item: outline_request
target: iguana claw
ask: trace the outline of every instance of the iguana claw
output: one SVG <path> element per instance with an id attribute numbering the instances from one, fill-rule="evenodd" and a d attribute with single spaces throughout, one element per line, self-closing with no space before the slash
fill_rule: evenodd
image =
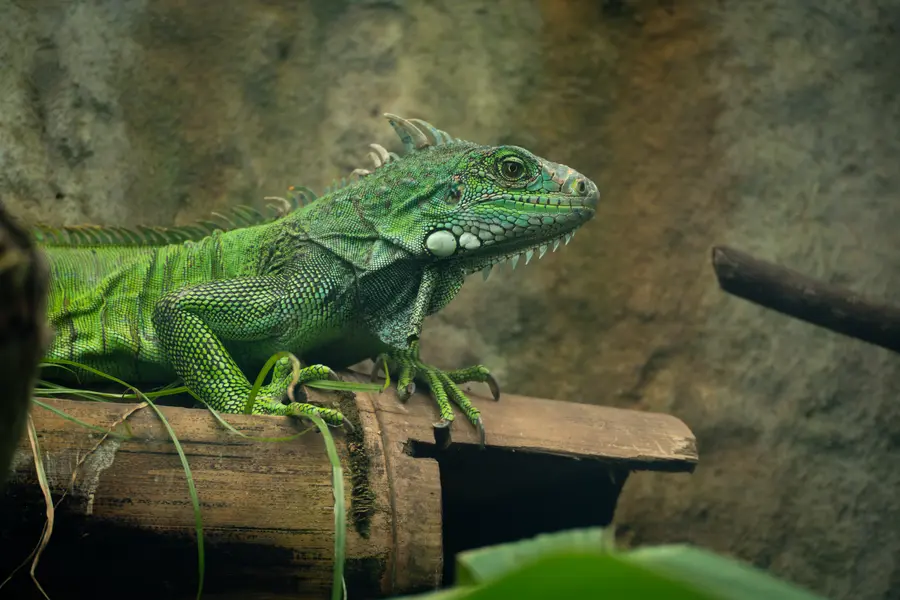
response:
<path id="1" fill-rule="evenodd" d="M 446 449 L 451 445 L 452 441 L 450 427 L 452 421 L 443 419 L 439 422 L 433 424 L 434 439 L 436 447 L 442 450 Z"/>
<path id="2" fill-rule="evenodd" d="M 479 431 L 480 441 L 480 445 L 481 449 L 484 449 L 486 440 L 485 433 L 485 429 L 483 423 L 483 421 L 480 416 L 477 420 L 476 426 Z"/>
<path id="3" fill-rule="evenodd" d="M 273 415 L 303 417 L 311 415 L 319 416 L 329 425 L 335 426 L 350 425 L 340 411 L 307 403 L 295 401 L 294 391 L 297 385 L 326 378 L 340 381 L 339 377 L 329 368 L 323 365 L 312 365 L 304 367 L 294 355 L 277 360 L 273 370 L 272 381 L 269 385 L 261 387 L 252 413 Z M 280 399 L 287 398 L 290 402 L 285 404 Z"/>
<path id="4" fill-rule="evenodd" d="M 386 364 L 387 358 L 387 354 L 379 354 L 374 360 L 372 369 L 370 375 L 370 381 L 374 382 L 377 380 L 382 368 L 382 364 Z"/>
<path id="5" fill-rule="evenodd" d="M 437 423 L 433 424 L 435 444 L 439 449 L 443 450 L 449 447 L 452 442 L 450 427 L 452 421 L 443 419 Z M 480 415 L 476 420 L 474 424 L 478 430 L 479 434 L 479 445 L 481 449 L 485 449 L 485 429 Z"/>
<path id="6" fill-rule="evenodd" d="M 386 354 L 380 354 L 375 358 L 371 374 L 371 380 L 372 382 L 376 381 L 382 370 L 382 366 L 391 358 Z M 416 392 L 416 386 L 414 381 L 410 381 L 407 385 L 401 388 L 398 384 L 397 396 L 399 401 L 404 403 Z"/>
<path id="7" fill-rule="evenodd" d="M 491 373 L 487 373 L 485 382 L 487 383 L 492 394 L 492 396 L 495 401 L 499 401 L 500 397 L 500 389 L 498 383 Z"/>
<path id="8" fill-rule="evenodd" d="M 386 359 L 391 370 L 397 370 L 397 393 L 399 401 L 404 402 L 415 392 L 415 378 L 428 385 L 439 409 L 441 420 L 434 424 L 435 441 L 438 446 L 443 448 L 450 444 L 450 426 L 454 419 L 453 404 L 458 407 L 479 431 L 481 448 L 485 446 L 485 431 L 481 414 L 457 384 L 469 382 L 482 382 L 488 385 L 495 400 L 500 398 L 500 390 L 496 380 L 484 366 L 480 365 L 446 372 L 424 363 L 419 358 L 419 341 L 413 341 L 408 349 L 394 352 L 386 356 L 382 355 L 377 358 L 372 377 L 376 376 L 382 364 Z"/>
<path id="9" fill-rule="evenodd" d="M 409 382 L 406 386 L 398 390 L 398 398 L 401 402 L 405 402 L 415 393 L 416 389 L 415 382 Z"/>

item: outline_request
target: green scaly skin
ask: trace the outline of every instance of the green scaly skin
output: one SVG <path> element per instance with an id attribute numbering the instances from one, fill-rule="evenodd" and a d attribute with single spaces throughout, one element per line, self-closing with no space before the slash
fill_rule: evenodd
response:
<path id="1" fill-rule="evenodd" d="M 312 364 L 298 370 L 296 362 L 282 358 L 274 368 L 271 382 L 260 390 L 253 412 L 261 415 L 318 415 L 335 426 L 344 420 L 336 410 L 293 401 L 293 385 L 334 376 L 333 371 L 369 358 L 384 357 L 396 375 L 400 398 L 406 400 L 417 382 L 429 386 L 441 416 L 435 427 L 445 430 L 453 420 L 454 403 L 485 437 L 481 415 L 458 386 L 466 382 L 487 382 L 497 399 L 500 391 L 487 369 L 481 365 L 445 372 L 419 360 L 418 343 L 424 318 L 443 309 L 459 291 L 466 276 L 510 259 L 513 264 L 556 247 L 592 216 L 599 196 L 595 183 L 567 166 L 553 163 L 515 146 L 484 146 L 453 138 L 425 122 L 386 115 L 407 150 L 402 158 L 373 143 L 374 171 L 356 170 L 354 180 L 277 219 L 228 230 L 181 235 L 182 243 L 166 243 L 165 235 L 144 230 L 126 239 L 117 228 L 63 228 L 55 235 L 39 234 L 51 267 L 49 316 L 56 335 L 47 356 L 80 362 L 127 381 L 165 381 L 178 377 L 210 407 L 225 413 L 241 413 L 252 387 L 245 373 L 255 373 L 272 354 L 285 350 Z"/>

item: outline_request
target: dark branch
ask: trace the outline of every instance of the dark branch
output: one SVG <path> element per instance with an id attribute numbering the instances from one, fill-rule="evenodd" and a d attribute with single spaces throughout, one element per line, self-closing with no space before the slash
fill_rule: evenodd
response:
<path id="1" fill-rule="evenodd" d="M 849 290 L 810 278 L 795 271 L 751 256 L 728 247 L 713 247 L 712 252 L 712 263 L 721 288 L 727 292 L 773 310 L 854 338 L 895 351 L 900 353 L 900 308 L 868 299 Z"/>
<path id="2" fill-rule="evenodd" d="M 25 425 L 33 389 L 34 376 L 47 339 L 47 330 L 45 322 L 45 308 L 47 285 L 47 272 L 42 256 L 38 254 L 26 232 L 12 221 L 0 203 L 0 379 L 4 387 L 0 400 L 0 488 L 9 473 L 9 463 Z"/>

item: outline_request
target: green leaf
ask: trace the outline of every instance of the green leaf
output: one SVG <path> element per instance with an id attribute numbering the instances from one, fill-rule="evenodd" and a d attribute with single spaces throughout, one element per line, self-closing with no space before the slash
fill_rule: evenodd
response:
<path id="1" fill-rule="evenodd" d="M 461 597 L 467 600 L 494 600 L 514 598 L 518 600 L 568 598 L 590 598 L 624 600 L 644 600 L 651 598 L 670 600 L 717 600 L 713 596 L 694 589 L 689 585 L 625 560 L 621 555 L 597 550 L 556 554 L 539 558 L 534 562 L 486 583 Z"/>
<path id="2" fill-rule="evenodd" d="M 418 594 L 411 596 L 402 596 L 396 600 L 459 600 L 468 598 L 474 587 L 456 587 Z"/>
<path id="3" fill-rule="evenodd" d="M 723 600 L 757 600 L 761 598 L 777 598 L 781 600 L 824 600 L 823 598 L 801 588 L 775 578 L 751 566 L 702 549 L 683 545 L 669 545 L 635 550 L 622 555 L 623 559 L 637 565 L 641 565 L 659 573 L 664 573 L 689 583 Z"/>
<path id="4" fill-rule="evenodd" d="M 457 556 L 457 577 L 456 584 L 462 586 L 480 583 L 495 578 L 549 554 L 585 550 L 603 552 L 612 550 L 614 535 L 611 529 L 597 528 L 586 528 L 541 535 L 529 539 L 472 550 L 461 553 Z"/>
<path id="5" fill-rule="evenodd" d="M 674 600 L 753 600 L 772 598 L 783 600 L 825 600 L 794 585 L 779 580 L 758 569 L 708 551 L 681 545 L 650 548 L 618 553 L 613 549 L 613 530 L 597 528 L 566 531 L 461 553 L 457 558 L 457 588 L 411 597 L 423 600 L 477 600 L 547 598 L 607 598 L 621 600 L 649 598 L 664 598 Z"/>

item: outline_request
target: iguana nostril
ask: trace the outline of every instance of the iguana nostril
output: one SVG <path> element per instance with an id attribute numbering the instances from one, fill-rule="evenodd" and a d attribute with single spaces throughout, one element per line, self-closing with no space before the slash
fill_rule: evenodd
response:
<path id="1" fill-rule="evenodd" d="M 580 194 L 584 194 L 586 191 L 586 185 L 585 181 L 582 179 L 578 181 L 577 186 L 577 192 Z"/>

